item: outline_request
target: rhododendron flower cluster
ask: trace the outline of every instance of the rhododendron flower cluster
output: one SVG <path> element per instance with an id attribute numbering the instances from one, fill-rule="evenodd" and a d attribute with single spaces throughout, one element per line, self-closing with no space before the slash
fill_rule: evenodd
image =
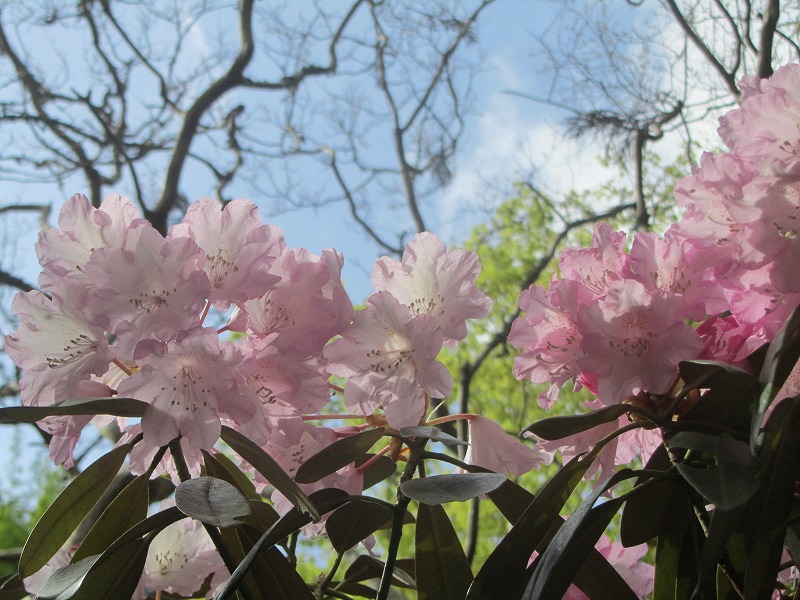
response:
<path id="1" fill-rule="evenodd" d="M 770 340 L 800 301 L 800 288 L 795 268 L 800 260 L 800 240 L 797 220 L 800 215 L 800 101 L 800 64 L 780 68 L 769 81 L 747 76 L 742 83 L 742 106 L 720 118 L 719 133 L 731 150 L 721 155 L 705 154 L 691 176 L 682 179 L 675 188 L 676 201 L 686 212 L 661 238 L 651 233 L 636 233 L 628 253 L 625 233 L 613 231 L 607 224 L 597 224 L 590 248 L 564 250 L 560 260 L 561 278 L 554 278 L 548 289 L 534 285 L 520 296 L 520 308 L 526 313 L 513 323 L 509 340 L 523 352 L 515 360 L 514 375 L 550 386 L 540 397 L 540 405 L 551 407 L 564 383 L 572 380 L 576 389 L 585 386 L 596 395 L 591 407 L 617 404 L 634 397 L 647 398 L 669 395 L 678 381 L 678 362 L 702 357 L 736 363 Z M 581 434 L 581 440 L 561 441 L 570 454 L 584 450 L 609 431 L 606 427 Z M 631 453 L 623 452 L 614 463 L 623 464 Z M 543 446 L 553 450 L 555 441 Z"/>

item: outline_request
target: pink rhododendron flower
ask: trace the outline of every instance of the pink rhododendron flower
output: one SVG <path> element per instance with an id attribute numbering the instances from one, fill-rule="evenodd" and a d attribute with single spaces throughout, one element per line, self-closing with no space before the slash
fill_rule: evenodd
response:
<path id="1" fill-rule="evenodd" d="M 598 375 L 597 389 L 600 401 L 607 405 L 620 403 L 626 397 L 642 391 L 653 393 L 666 393 L 677 376 L 677 366 L 680 361 L 696 358 L 704 345 L 694 329 L 684 322 L 681 302 L 676 302 L 674 298 L 649 294 L 642 284 L 634 280 L 624 280 L 616 283 L 605 297 L 579 315 L 579 325 L 585 332 L 582 343 L 585 355 L 577 361 L 582 369 Z"/>
<path id="2" fill-rule="evenodd" d="M 65 203 L 59 214 L 59 227 L 47 229 L 40 233 L 36 249 L 39 261 L 43 268 L 40 278 L 40 283 L 43 289 L 50 291 L 66 277 L 77 278 L 81 283 L 85 283 L 83 271 L 93 251 L 100 248 L 117 248 L 123 246 L 127 233 L 131 228 L 150 227 L 149 223 L 140 218 L 138 210 L 128 198 L 115 194 L 108 196 L 102 203 L 99 209 L 94 208 L 84 194 L 76 194 Z"/>
<path id="3" fill-rule="evenodd" d="M 136 359 L 141 368 L 120 384 L 119 395 L 134 397 L 150 403 L 142 419 L 142 427 L 145 443 L 152 446 L 164 446 L 179 435 L 184 436 L 192 447 L 210 449 L 217 440 L 221 431 L 220 414 L 226 414 L 238 422 L 244 422 L 252 416 L 256 408 L 237 401 L 236 390 L 240 380 L 235 368 L 241 359 L 232 347 L 220 348 L 216 330 L 208 328 L 196 328 L 179 335 L 175 340 L 168 343 L 152 341 L 139 344 Z"/>
<path id="4" fill-rule="evenodd" d="M 496 423 L 489 419 L 479 415 L 471 415 L 468 420 L 469 432 L 469 446 L 464 458 L 466 463 L 483 467 L 499 473 L 519 476 L 533 469 L 552 463 L 552 454 L 537 448 L 530 448 L 511 436 Z"/>
<path id="5" fill-rule="evenodd" d="M 234 200 L 223 207 L 215 200 L 205 198 L 189 206 L 182 223 L 174 225 L 169 233 L 173 237 L 191 237 L 206 254 L 204 269 L 211 283 L 209 301 L 222 310 L 227 310 L 230 304 L 262 296 L 280 280 L 279 276 L 270 273 L 269 268 L 284 249 L 283 232 L 277 227 L 263 224 L 256 205 L 247 200 Z"/>
<path id="6" fill-rule="evenodd" d="M 206 579 L 213 574 L 210 588 L 204 597 L 210 598 L 216 587 L 223 583 L 228 576 L 228 572 L 224 565 L 219 553 L 199 521 L 185 519 L 170 525 L 156 535 L 149 547 L 143 571 L 135 597 L 142 599 L 147 597 L 147 592 L 160 591 L 191 598 L 193 593 L 199 591 Z"/>
<path id="7" fill-rule="evenodd" d="M 431 233 L 425 232 L 419 234 L 406 246 L 401 263 L 386 256 L 376 261 L 372 274 L 372 282 L 375 290 L 389 292 L 402 304 L 408 307 L 414 315 L 429 315 L 444 334 L 445 344 L 454 345 L 467 335 L 465 320 L 471 318 L 483 318 L 491 312 L 492 302 L 482 291 L 475 287 L 475 281 L 481 270 L 477 255 L 473 252 L 458 250 L 447 251 L 444 243 Z"/>
<path id="8" fill-rule="evenodd" d="M 9 356 L 23 371 L 21 382 L 21 398 L 25 405 L 46 405 L 77 396 L 77 390 L 81 381 L 105 372 L 112 358 L 103 328 L 92 324 L 76 309 L 84 304 L 85 295 L 73 298 L 75 303 L 66 303 L 53 299 L 48 299 L 42 292 L 33 291 L 16 294 L 11 308 L 19 316 L 20 324 L 17 330 L 4 338 L 4 349 Z"/>
<path id="9" fill-rule="evenodd" d="M 515 358 L 513 372 L 518 379 L 526 378 L 536 383 L 550 383 L 550 388 L 539 396 L 539 404 L 544 408 L 550 408 L 556 400 L 562 386 L 570 379 L 574 380 L 578 390 L 580 371 L 577 361 L 583 354 L 581 343 L 583 337 L 576 322 L 579 296 L 584 290 L 578 283 L 568 280 L 554 280 L 549 290 L 534 285 L 520 295 L 519 304 L 525 315 L 517 318 L 512 324 L 508 339 L 513 346 L 524 350 Z"/>
<path id="10" fill-rule="evenodd" d="M 348 379 L 343 392 L 347 407 L 358 414 L 367 416 L 382 408 L 390 426 L 395 428 L 419 424 L 426 407 L 425 393 L 435 398 L 448 397 L 452 389 L 452 380 L 446 367 L 435 359 L 443 344 L 442 333 L 429 315 L 414 316 L 388 292 L 379 292 L 368 297 L 366 309 L 357 313 L 352 324 L 342 333 L 342 337 L 325 347 L 325 356 L 329 361 L 328 372 Z"/>
<path id="11" fill-rule="evenodd" d="M 203 269 L 205 254 L 190 238 L 165 239 L 152 228 L 143 228 L 130 238 L 132 248 L 97 249 L 93 254 L 87 266 L 87 273 L 96 285 L 86 309 L 93 320 L 118 336 L 118 344 L 131 349 L 140 339 L 152 337 L 165 341 L 170 340 L 181 330 L 188 329 L 198 324 L 200 313 L 210 290 L 210 283 Z"/>
<path id="12" fill-rule="evenodd" d="M 616 232 L 605 221 L 596 225 L 590 248 L 569 248 L 561 252 L 560 267 L 564 278 L 581 283 L 588 291 L 597 296 L 603 296 L 611 283 L 621 278 L 627 272 L 629 264 L 629 257 L 625 252 L 624 247 L 626 235 L 622 232 Z"/>

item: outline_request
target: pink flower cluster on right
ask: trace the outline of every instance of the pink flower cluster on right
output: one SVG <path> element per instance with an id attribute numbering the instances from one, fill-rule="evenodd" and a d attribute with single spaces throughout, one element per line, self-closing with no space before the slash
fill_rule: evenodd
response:
<path id="1" fill-rule="evenodd" d="M 674 195 L 685 216 L 661 237 L 651 233 L 636 234 L 627 253 L 625 234 L 599 223 L 589 248 L 564 250 L 560 262 L 561 278 L 555 278 L 547 289 L 536 285 L 522 293 L 519 304 L 525 315 L 514 321 L 509 340 L 523 352 L 515 359 L 515 376 L 550 386 L 539 398 L 541 406 L 551 407 L 565 382 L 587 387 L 598 397 L 590 406 L 613 405 L 639 393 L 670 394 L 678 378 L 677 366 L 680 361 L 702 358 L 738 363 L 772 338 L 800 300 L 800 282 L 796 268 L 800 258 L 800 67 L 794 64 L 778 69 L 769 81 L 746 76 L 741 82 L 742 105 L 721 118 L 718 132 L 730 150 L 723 154 L 704 154 L 691 175 L 678 182 Z"/>

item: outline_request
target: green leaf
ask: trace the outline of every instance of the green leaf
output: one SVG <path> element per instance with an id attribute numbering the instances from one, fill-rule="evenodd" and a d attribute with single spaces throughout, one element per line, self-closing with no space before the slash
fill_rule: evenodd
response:
<path id="1" fill-rule="evenodd" d="M 149 482 L 150 472 L 137 477 L 120 492 L 101 515 L 81 543 L 70 562 L 75 562 L 92 555 L 101 553 L 115 540 L 136 524 L 144 520 L 147 516 L 149 501 Z"/>
<path id="2" fill-rule="evenodd" d="M 562 522 L 559 513 L 592 462 L 593 457 L 589 456 L 583 459 L 576 457 L 560 469 L 543 487 L 528 505 L 522 514 L 514 519 L 514 525 L 486 560 L 476 576 L 467 596 L 468 600 L 507 600 L 519 584 L 532 554 L 540 545 L 552 527 Z M 518 504 L 512 503 L 512 509 L 516 509 Z M 514 492 L 515 496 L 520 497 L 520 492 Z M 510 513 L 506 518 L 516 516 Z M 508 500 L 503 496 L 503 504 Z"/>
<path id="3" fill-rule="evenodd" d="M 299 483 L 313 483 L 363 457 L 367 452 L 384 434 L 384 428 L 374 428 L 336 441 L 308 459 L 300 466 L 295 474 L 295 480 Z"/>
<path id="4" fill-rule="evenodd" d="M 69 484 L 42 516 L 29 536 L 23 549 L 19 564 L 20 576 L 26 578 L 41 569 L 67 540 L 70 535 L 99 500 L 116 475 L 130 449 L 130 445 L 125 445 L 114 449 L 90 465 Z"/>
<path id="5" fill-rule="evenodd" d="M 291 502 L 302 511 L 310 515 L 313 520 L 317 521 L 321 518 L 321 514 L 308 497 L 274 459 L 261 448 L 242 434 L 223 425 L 221 434 L 221 438 L 238 454 L 260 473 L 280 492 Z"/>
<path id="6" fill-rule="evenodd" d="M 268 549 L 255 557 L 249 573 L 262 596 L 271 600 L 315 600 L 309 587 L 283 554 L 275 547 Z M 246 528 L 239 528 L 237 532 L 244 548 L 250 550 L 257 540 Z"/>
<path id="7" fill-rule="evenodd" d="M 38 421 L 50 416 L 75 415 L 109 415 L 127 417 L 141 417 L 149 404 L 133 398 L 115 397 L 111 398 L 103 397 L 101 398 L 74 398 L 46 406 L 17 406 L 0 408 L 0 423 L 8 423 L 21 422 L 30 423 Z"/>
<path id="8" fill-rule="evenodd" d="M 235 591 L 241 581 L 252 566 L 255 559 L 259 554 L 312 521 L 311 516 L 307 513 L 296 507 L 285 514 L 256 541 L 228 579 L 217 591 L 214 600 L 223 600 L 230 597 Z M 311 494 L 309 501 L 314 503 L 323 514 L 338 507 L 348 501 L 349 497 L 344 491 L 332 489 L 325 489 Z"/>
<path id="9" fill-rule="evenodd" d="M 365 490 L 390 477 L 397 471 L 397 463 L 386 456 L 379 456 L 377 457 L 373 454 L 366 454 L 355 461 L 355 467 L 359 467 L 368 461 L 372 461 L 368 467 L 362 471 L 363 479 L 363 489 Z"/>
<path id="10" fill-rule="evenodd" d="M 178 485 L 175 495 L 176 506 L 186 515 L 216 527 L 227 527 L 241 523 L 240 518 L 251 515 L 250 503 L 247 498 L 235 487 L 224 480 L 211 477 L 199 477 L 185 481 Z"/>
<path id="11" fill-rule="evenodd" d="M 739 431 L 744 435 L 749 435 L 751 421 L 759 389 L 759 384 L 753 375 L 731 366 L 707 361 L 680 362 L 681 373 L 685 381 L 694 380 L 693 389 L 708 388 L 696 403 L 679 418 L 678 425 L 684 425 L 693 421 L 708 422 Z"/>
<path id="12" fill-rule="evenodd" d="M 206 471 L 209 476 L 224 480 L 238 488 L 249 500 L 260 500 L 261 496 L 256 492 L 254 484 L 249 477 L 245 474 L 226 456 L 220 452 L 212 454 L 202 449 Z"/>
<path id="13" fill-rule="evenodd" d="M 133 540 L 118 548 L 113 553 L 104 554 L 93 564 L 82 580 L 79 589 L 72 592 L 67 592 L 58 596 L 58 600 L 95 600 L 99 598 L 129 598 L 133 596 L 141 576 L 147 556 L 148 550 L 152 537 L 148 537 L 144 539 Z"/>
<path id="14" fill-rule="evenodd" d="M 730 510 L 746 502 L 755 492 L 759 486 L 757 475 L 757 463 L 750 455 L 748 445 L 743 442 L 698 432 L 683 431 L 672 437 L 669 442 L 670 449 L 684 448 L 691 451 L 687 455 L 687 460 L 676 462 L 675 466 L 683 477 L 704 497 L 722 511 Z"/>
<path id="15" fill-rule="evenodd" d="M 557 440 L 586 431 L 596 426 L 617 420 L 620 416 L 636 410 L 636 407 L 624 404 L 618 404 L 584 414 L 554 417 L 543 419 L 526 427 L 522 433 L 530 432 L 545 440 Z"/>
<path id="16" fill-rule="evenodd" d="M 689 486 L 674 478 L 667 477 L 657 478 L 644 487 L 639 485 L 654 478 L 654 474 L 644 473 L 637 480 L 623 510 L 620 526 L 620 539 L 625 547 L 629 547 L 644 543 L 659 535 L 664 530 L 675 525 L 674 516 L 677 506 L 689 507 Z M 672 466 L 666 448 L 663 443 L 653 454 L 645 467 L 645 471 L 665 472 Z"/>
<path id="17" fill-rule="evenodd" d="M 697 582 L 697 571 L 700 558 L 700 548 L 703 536 L 696 521 L 691 514 L 678 511 L 676 515 L 676 527 L 667 529 L 659 535 L 656 548 L 654 593 L 652 600 L 685 600 L 691 596 Z"/>
<path id="18" fill-rule="evenodd" d="M 410 438 L 415 437 L 428 439 L 436 442 L 440 442 L 448 446 L 457 446 L 461 445 L 466 446 L 468 443 L 457 438 L 442 431 L 438 428 L 434 426 L 409 426 L 398 429 L 400 433 L 403 437 Z"/>
<path id="19" fill-rule="evenodd" d="M 342 582 L 343 584 L 360 582 L 371 579 L 380 579 L 385 566 L 383 561 L 371 556 L 361 555 L 348 567 Z M 416 589 L 416 583 L 413 577 L 400 567 L 398 561 L 395 565 L 392 580 L 392 586 L 410 589 Z"/>
<path id="20" fill-rule="evenodd" d="M 473 579 L 472 573 L 457 534 L 442 506 L 419 504 L 417 515 L 415 550 L 417 596 L 418 600 L 460 600 L 464 598 Z"/>
<path id="21" fill-rule="evenodd" d="M 798 306 L 784 323 L 769 346 L 759 377 L 762 387 L 761 393 L 759 397 L 757 409 L 753 415 L 751 426 L 750 445 L 752 454 L 756 456 L 761 445 L 760 432 L 764 417 L 770 405 L 800 357 L 800 306 Z"/>
<path id="22" fill-rule="evenodd" d="M 432 505 L 455 501 L 464 501 L 485 494 L 497 488 L 508 478 L 504 475 L 495 473 L 464 473 L 433 476 L 405 481 L 400 486 L 400 491 L 410 498 L 419 502 Z"/>
<path id="23" fill-rule="evenodd" d="M 341 553 L 351 548 L 392 520 L 394 513 L 391 505 L 372 499 L 361 497 L 353 500 L 336 509 L 331 513 L 326 521 L 326 531 L 330 541 L 336 551 Z"/>
<path id="24" fill-rule="evenodd" d="M 556 533 L 539 559 L 523 596 L 525 600 L 544 598 L 560 598 L 564 595 L 589 554 L 619 508 L 625 500 L 625 496 L 610 499 L 597 506 L 593 506 L 601 496 L 621 481 L 636 476 L 630 469 L 623 469 L 595 489 L 570 516 L 564 524 Z"/>
<path id="25" fill-rule="evenodd" d="M 28 593 L 24 588 L 23 583 L 19 578 L 18 574 L 16 573 L 0 579 L 0 600 L 21 600 L 28 597 Z"/>

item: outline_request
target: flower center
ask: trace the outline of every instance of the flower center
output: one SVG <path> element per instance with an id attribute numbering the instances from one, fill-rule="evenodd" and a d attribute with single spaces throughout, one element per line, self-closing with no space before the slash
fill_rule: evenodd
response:
<path id="1" fill-rule="evenodd" d="M 56 357 L 45 357 L 49 369 L 56 368 L 76 362 L 85 356 L 96 351 L 99 343 L 83 333 L 78 336 L 69 340 L 68 344 L 63 347 L 63 355 Z"/>

